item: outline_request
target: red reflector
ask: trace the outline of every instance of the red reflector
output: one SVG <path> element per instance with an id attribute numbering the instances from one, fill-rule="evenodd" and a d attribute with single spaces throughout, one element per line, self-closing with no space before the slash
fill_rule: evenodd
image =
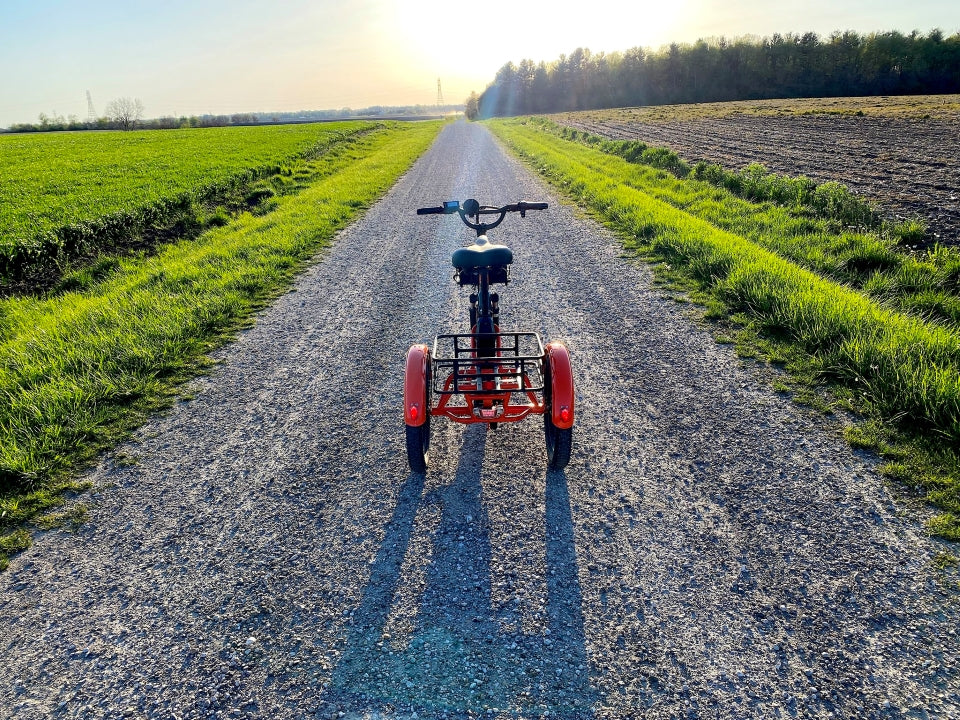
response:
<path id="1" fill-rule="evenodd" d="M 417 420 L 419 413 L 417 405 L 411 405 L 409 413 L 411 420 Z"/>
<path id="2" fill-rule="evenodd" d="M 561 421 L 565 423 L 570 420 L 570 412 L 568 408 L 565 407 L 561 409 L 560 416 Z"/>

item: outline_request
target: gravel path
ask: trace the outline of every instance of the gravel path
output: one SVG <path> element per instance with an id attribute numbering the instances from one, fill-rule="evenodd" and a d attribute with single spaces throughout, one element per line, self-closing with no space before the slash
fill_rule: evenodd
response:
<path id="1" fill-rule="evenodd" d="M 815 415 L 784 400 L 697 324 L 686 308 L 651 291 L 649 272 L 621 259 L 615 239 L 568 207 L 500 149 L 481 125 L 451 124 L 411 172 L 220 357 L 217 371 L 195 383 L 195 397 L 150 423 L 125 451 L 140 458 L 133 467 L 98 466 L 90 520 L 78 533 L 49 532 L 0 575 L 0 717 L 22 720 L 53 717 L 264 718 L 345 717 L 960 718 L 957 575 L 936 568 L 937 545 L 895 508 L 870 459 L 855 454 Z M 564 473 L 547 473 L 540 422 L 530 421 L 496 430 L 435 422 L 431 468 L 424 478 L 406 470 L 399 402 L 406 347 L 462 325 L 467 300 L 451 281 L 450 253 L 470 238 L 456 217 L 415 217 L 414 207 L 467 196 L 490 202 L 549 200 L 550 211 L 509 219 L 493 236 L 508 240 L 515 252 L 514 281 L 502 291 L 503 324 L 569 343 L 579 388 L 574 457 Z"/>

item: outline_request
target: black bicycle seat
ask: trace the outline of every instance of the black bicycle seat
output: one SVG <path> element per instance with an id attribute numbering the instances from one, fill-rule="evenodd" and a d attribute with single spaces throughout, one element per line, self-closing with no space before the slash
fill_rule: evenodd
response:
<path id="1" fill-rule="evenodd" d="M 457 249 L 452 256 L 452 265 L 459 270 L 467 270 L 486 267 L 501 267 L 511 264 L 513 259 L 512 251 L 508 247 L 490 243 L 486 236 L 480 236 L 474 245 Z"/>

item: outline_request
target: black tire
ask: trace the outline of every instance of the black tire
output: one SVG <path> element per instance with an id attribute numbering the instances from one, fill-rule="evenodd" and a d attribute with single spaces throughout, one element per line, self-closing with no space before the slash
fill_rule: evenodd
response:
<path id="1" fill-rule="evenodd" d="M 549 409 L 544 415 L 545 435 L 548 467 L 553 470 L 561 470 L 566 467 L 570 459 L 572 448 L 572 428 L 562 429 L 554 426 Z"/>
<path id="2" fill-rule="evenodd" d="M 545 440 L 548 468 L 554 470 L 561 470 L 566 467 L 570 459 L 572 448 L 572 428 L 564 429 L 556 427 L 552 421 L 552 380 L 549 368 L 549 360 L 545 357 L 543 376 L 544 387 L 543 392 L 545 408 L 544 419 Z"/>
<path id="3" fill-rule="evenodd" d="M 409 466 L 413 472 L 422 474 L 426 472 L 429 461 L 430 427 L 430 419 L 428 414 L 426 421 L 421 426 L 406 426 L 406 443 Z"/>
<path id="4" fill-rule="evenodd" d="M 430 410 L 432 402 L 432 376 L 431 367 L 428 363 L 426 374 L 426 391 L 425 406 L 426 414 L 424 422 L 419 426 L 406 425 L 406 441 L 408 464 L 413 472 L 422 474 L 426 472 L 429 461 L 430 433 L 431 419 Z"/>

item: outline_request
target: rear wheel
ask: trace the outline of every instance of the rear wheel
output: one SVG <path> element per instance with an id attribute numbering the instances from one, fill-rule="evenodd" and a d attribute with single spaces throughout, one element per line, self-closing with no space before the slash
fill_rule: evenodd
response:
<path id="1" fill-rule="evenodd" d="M 552 414 L 552 378 L 548 359 L 544 359 L 544 370 L 543 377 L 544 387 L 543 391 L 545 408 L 544 419 L 545 439 L 548 467 L 553 470 L 561 470 L 566 467 L 570 459 L 572 448 L 572 428 L 559 428 L 553 423 Z"/>
<path id="2" fill-rule="evenodd" d="M 414 473 L 425 473 L 429 462 L 429 457 L 431 418 L 430 412 L 432 401 L 432 370 L 428 356 L 424 367 L 421 371 L 410 367 L 409 362 L 407 372 L 419 376 L 422 380 L 417 384 L 422 390 L 422 395 L 416 397 L 418 391 L 413 391 L 413 396 L 422 401 L 423 422 L 417 426 L 406 424 L 406 446 L 409 466 Z M 414 398 L 408 398 L 405 389 L 405 403 L 410 402 Z"/>
<path id="3" fill-rule="evenodd" d="M 553 424 L 550 412 L 544 413 L 546 446 L 548 465 L 549 469 L 560 470 L 566 467 L 570 459 L 572 447 L 572 428 L 563 429 L 557 427 Z"/>
<path id="4" fill-rule="evenodd" d="M 430 418 L 428 414 L 424 423 L 419 426 L 406 425 L 406 443 L 409 466 L 414 473 L 426 473 L 429 460 L 430 430 Z"/>

